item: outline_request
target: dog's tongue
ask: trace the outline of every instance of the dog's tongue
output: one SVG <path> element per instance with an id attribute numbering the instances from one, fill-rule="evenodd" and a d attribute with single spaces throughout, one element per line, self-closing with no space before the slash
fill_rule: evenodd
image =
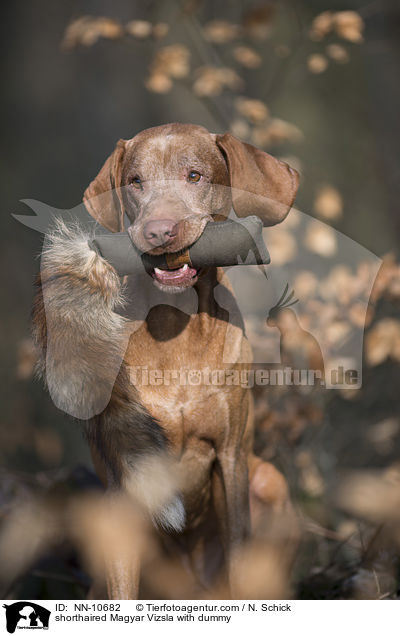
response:
<path id="1" fill-rule="evenodd" d="M 157 268 L 154 268 L 154 277 L 160 282 L 167 285 L 177 285 L 188 282 L 197 274 L 197 270 L 188 266 L 187 263 L 181 267 L 177 269 L 171 270 L 165 270 Z"/>

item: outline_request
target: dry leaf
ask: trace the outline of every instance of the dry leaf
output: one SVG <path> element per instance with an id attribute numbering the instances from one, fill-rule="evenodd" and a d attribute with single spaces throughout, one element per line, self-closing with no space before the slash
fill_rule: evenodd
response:
<path id="1" fill-rule="evenodd" d="M 160 93 L 166 93 L 170 91 L 172 87 L 173 83 L 168 75 L 161 73 L 153 73 L 152 72 L 145 83 L 146 88 L 151 92 Z"/>
<path id="2" fill-rule="evenodd" d="M 235 107 L 238 112 L 243 116 L 247 118 L 250 122 L 254 123 L 258 123 L 266 120 L 268 116 L 269 112 L 267 107 L 264 103 L 259 100 L 240 97 L 235 100 Z"/>
<path id="3" fill-rule="evenodd" d="M 297 251 L 296 241 L 290 232 L 281 228 L 276 227 L 272 231 L 268 232 L 268 237 L 267 242 L 268 248 L 271 254 L 271 259 L 275 265 L 279 266 L 291 261 L 295 258 Z"/>
<path id="4" fill-rule="evenodd" d="M 240 32 L 240 27 L 237 25 L 224 20 L 215 20 L 208 23 L 204 26 L 204 34 L 206 39 L 211 42 L 215 44 L 222 44 L 233 41 L 239 34 Z"/>
<path id="5" fill-rule="evenodd" d="M 143 20 L 134 20 L 127 23 L 125 27 L 126 31 L 131 35 L 139 39 L 144 39 L 150 37 L 152 30 L 152 25 L 150 22 Z"/>
<path id="6" fill-rule="evenodd" d="M 304 491 L 309 495 L 315 497 L 321 496 L 325 489 L 323 478 L 310 452 L 308 451 L 300 451 L 295 459 L 297 465 L 299 469 L 300 484 Z"/>
<path id="7" fill-rule="evenodd" d="M 314 211 L 319 217 L 325 220 L 335 220 L 341 217 L 343 212 L 343 200 L 338 190 L 330 185 L 324 185 L 318 189 L 314 202 Z"/>
<path id="8" fill-rule="evenodd" d="M 151 74 L 162 74 L 173 78 L 180 79 L 187 76 L 190 69 L 189 65 L 190 53 L 189 49 L 185 46 L 180 44 L 174 44 L 159 49 L 154 56 L 151 66 Z"/>
<path id="9" fill-rule="evenodd" d="M 347 63 L 350 58 L 348 51 L 342 45 L 338 44 L 331 44 L 326 47 L 326 52 L 329 57 L 335 61 L 339 63 Z"/>
<path id="10" fill-rule="evenodd" d="M 193 92 L 199 97 L 209 97 L 218 95 L 222 93 L 224 86 L 219 73 L 209 67 L 205 67 L 197 71 L 197 77 L 193 84 Z"/>
<path id="11" fill-rule="evenodd" d="M 317 41 L 321 40 L 332 30 L 333 26 L 333 13 L 330 11 L 325 11 L 314 18 L 311 27 L 309 35 L 312 40 Z"/>
<path id="12" fill-rule="evenodd" d="M 347 338 L 351 330 L 351 326 L 348 322 L 336 320 L 330 324 L 326 325 L 324 333 L 326 338 L 327 343 L 331 346 L 336 348 L 343 345 Z"/>
<path id="13" fill-rule="evenodd" d="M 327 277 L 320 283 L 320 293 L 322 298 L 327 299 L 334 299 L 339 301 L 343 305 L 347 305 L 358 295 L 359 289 L 357 277 L 353 275 L 349 267 L 345 265 L 336 265 L 331 271 Z"/>
<path id="14" fill-rule="evenodd" d="M 17 345 L 17 356 L 16 375 L 18 379 L 24 380 L 32 377 L 38 357 L 37 351 L 32 339 L 28 338 L 21 340 Z"/>
<path id="15" fill-rule="evenodd" d="M 305 246 L 311 251 L 324 257 L 331 257 L 337 252 L 337 245 L 335 233 L 330 227 L 316 221 L 311 221 L 306 231 L 304 242 Z"/>
<path id="16" fill-rule="evenodd" d="M 196 95 L 200 97 L 207 97 L 221 94 L 225 87 L 236 91 L 242 84 L 242 80 L 233 69 L 209 66 L 204 66 L 196 70 L 196 78 L 193 86 L 193 90 Z"/>
<path id="17" fill-rule="evenodd" d="M 288 592 L 288 580 L 287 573 L 282 566 L 282 560 L 276 545 L 265 542 L 259 542 L 253 541 L 251 544 L 243 548 L 240 553 L 237 560 L 237 581 L 235 594 L 235 598 L 244 599 L 250 598 L 257 599 L 276 599 L 287 598 Z"/>
<path id="18" fill-rule="evenodd" d="M 349 314 L 350 319 L 354 325 L 362 329 L 370 324 L 374 314 L 372 307 L 368 307 L 366 303 L 360 302 L 356 302 L 350 307 Z"/>
<path id="19" fill-rule="evenodd" d="M 367 439 L 373 444 L 377 451 L 382 454 L 386 454 L 393 450 L 393 446 L 400 429 L 400 423 L 397 418 L 391 417 L 393 418 L 388 418 L 373 425 L 367 430 L 366 435 Z"/>
<path id="20" fill-rule="evenodd" d="M 358 471 L 351 474 L 344 480 L 341 486 L 338 490 L 338 499 L 339 503 L 345 510 L 374 522 L 399 521 L 400 517 L 400 491 L 398 479 L 392 480 L 390 472 L 384 471 Z"/>
<path id="21" fill-rule="evenodd" d="M 2 526 L 0 536 L 0 558 L 2 566 L 0 572 L 0 579 L 7 584 L 21 574 L 52 545 L 60 535 L 61 529 L 57 519 L 48 507 L 36 499 L 28 503 L 13 507 Z"/>
<path id="22" fill-rule="evenodd" d="M 261 6 L 249 10 L 246 13 L 243 20 L 243 24 L 246 34 L 251 38 L 258 40 L 264 40 L 268 38 L 271 32 L 273 19 L 275 12 L 275 7 L 273 3 L 267 3 Z"/>
<path id="23" fill-rule="evenodd" d="M 120 24 L 116 21 L 106 17 L 100 17 L 84 16 L 72 22 L 67 28 L 62 43 L 62 48 L 67 49 L 71 49 L 78 45 L 91 46 L 96 43 L 100 37 L 111 39 L 117 38 L 123 36 L 123 30 Z"/>
<path id="24" fill-rule="evenodd" d="M 218 71 L 224 86 L 234 91 L 241 89 L 244 85 L 242 78 L 237 74 L 235 70 L 228 67 L 221 67 Z"/>
<path id="25" fill-rule="evenodd" d="M 307 60 L 307 64 L 309 71 L 315 74 L 321 74 L 327 69 L 328 65 L 328 60 L 323 54 L 316 53 L 309 56 Z"/>
<path id="26" fill-rule="evenodd" d="M 312 272 L 304 270 L 297 274 L 294 280 L 294 287 L 296 294 L 301 300 L 305 300 L 314 295 L 318 287 L 318 281 L 316 277 Z"/>
<path id="27" fill-rule="evenodd" d="M 245 46 L 239 46 L 234 48 L 233 53 L 234 58 L 243 66 L 250 69 L 256 68 L 260 66 L 262 62 L 262 58 L 255 50 Z"/>
<path id="28" fill-rule="evenodd" d="M 387 296 L 392 300 L 396 300 L 400 298 L 400 267 L 396 262 L 393 254 L 387 254 L 384 258 L 381 267 L 375 280 L 371 295 L 371 300 L 375 301 L 382 296 Z"/>
<path id="29" fill-rule="evenodd" d="M 285 141 L 297 143 L 303 140 L 304 136 L 301 130 L 293 124 L 277 118 L 272 118 L 263 126 L 257 126 L 253 129 L 252 136 L 252 140 L 255 145 L 264 147 L 269 146 L 276 145 Z"/>
<path id="30" fill-rule="evenodd" d="M 349 10 L 350 11 L 342 11 L 334 14 L 334 27 L 338 35 L 344 39 L 348 40 L 355 43 L 359 43 L 363 41 L 363 37 L 364 23 L 362 18 L 357 12 Z"/>
<path id="31" fill-rule="evenodd" d="M 375 366 L 390 358 L 400 362 L 400 321 L 392 318 L 384 318 L 375 324 L 366 336 L 365 343 L 365 349 L 367 362 L 372 366 Z"/>

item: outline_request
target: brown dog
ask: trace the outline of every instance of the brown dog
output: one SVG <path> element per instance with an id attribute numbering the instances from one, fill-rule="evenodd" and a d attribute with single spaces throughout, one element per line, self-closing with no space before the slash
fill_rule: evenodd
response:
<path id="1" fill-rule="evenodd" d="M 201 580 L 208 580 L 207 546 L 211 528 L 218 527 L 230 584 L 235 584 L 235 555 L 249 534 L 252 524 L 262 508 L 284 505 L 288 497 L 285 481 L 275 468 L 252 454 L 253 426 L 252 404 L 250 392 L 239 385 L 203 383 L 182 386 L 180 382 L 132 383 L 132 370 L 146 365 L 149 370 L 214 369 L 244 368 L 240 361 L 249 359 L 249 346 L 230 289 L 222 270 L 211 268 L 197 271 L 187 265 L 172 271 L 155 270 L 141 286 L 130 285 L 131 311 L 126 309 L 124 318 L 115 311 L 122 298 L 121 281 L 110 265 L 88 248 L 87 237 L 61 226 L 51 237 L 42 257 L 41 290 L 37 296 L 34 311 L 35 336 L 42 352 L 42 366 L 53 401 L 63 410 L 87 421 L 87 434 L 97 472 L 110 489 L 132 488 L 157 524 L 173 534 L 177 534 Z M 237 216 L 258 215 L 267 226 L 283 221 L 293 203 L 298 185 L 298 174 L 284 163 L 228 134 L 216 135 L 197 125 L 170 124 L 141 132 L 129 141 L 121 140 L 83 196 L 87 210 L 100 224 L 112 231 L 124 230 L 124 213 L 129 217 L 131 237 L 139 249 L 155 254 L 180 251 L 198 239 L 207 223 L 227 217 L 232 205 Z M 138 591 L 139 563 L 119 562 L 110 563 L 106 585 L 111 599 L 136 598 Z M 169 468 L 164 458 L 177 459 L 181 480 L 174 491 L 156 500 L 146 493 L 156 465 L 164 466 L 166 478 Z M 214 289 L 221 284 L 229 295 L 232 309 L 230 315 L 215 302 Z M 136 309 L 144 295 L 159 294 L 147 315 L 139 321 Z M 184 300 L 195 295 L 197 305 L 185 305 Z M 230 364 L 222 363 L 228 346 Z M 165 478 L 158 470 L 158 480 Z"/>

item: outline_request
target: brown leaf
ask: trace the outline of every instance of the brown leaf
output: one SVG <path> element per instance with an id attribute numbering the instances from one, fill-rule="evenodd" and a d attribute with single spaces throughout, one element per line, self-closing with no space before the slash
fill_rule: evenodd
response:
<path id="1" fill-rule="evenodd" d="M 151 64 L 151 74 L 160 74 L 179 79 L 188 75 L 190 68 L 189 64 L 190 52 L 186 46 L 179 44 L 175 44 L 160 48 L 156 53 Z"/>
<path id="2" fill-rule="evenodd" d="M 193 84 L 193 90 L 196 95 L 200 97 L 204 97 L 213 96 L 221 94 L 225 87 L 234 90 L 238 90 L 242 85 L 242 80 L 233 69 L 223 67 L 205 66 L 197 69 L 195 74 L 196 78 Z"/>
<path id="3" fill-rule="evenodd" d="M 286 141 L 297 143 L 303 140 L 304 136 L 301 130 L 293 124 L 278 118 L 272 118 L 264 126 L 257 126 L 253 129 L 252 138 L 253 143 L 258 146 L 266 147 L 279 144 Z"/>
<path id="4" fill-rule="evenodd" d="M 271 254 L 271 259 L 274 264 L 279 266 L 291 261 L 295 258 L 297 251 L 297 247 L 296 242 L 292 234 L 288 231 L 279 227 L 276 227 L 268 233 L 268 238 L 267 242 L 269 250 Z"/>
<path id="5" fill-rule="evenodd" d="M 332 30 L 333 26 L 333 13 L 330 11 L 325 11 L 315 17 L 312 23 L 309 35 L 312 40 L 317 41 L 321 40 Z"/>
<path id="6" fill-rule="evenodd" d="M 316 221 L 311 221 L 309 224 L 305 234 L 304 243 L 307 248 L 313 252 L 325 257 L 331 257 L 336 253 L 337 249 L 336 237 L 334 231 L 328 226 Z"/>
<path id="7" fill-rule="evenodd" d="M 339 44 L 329 44 L 326 48 L 326 52 L 329 57 L 335 61 L 342 64 L 348 62 L 350 58 L 349 54 L 345 47 Z"/>
<path id="8" fill-rule="evenodd" d="M 335 13 L 334 16 L 334 27 L 338 35 L 344 39 L 348 40 L 355 43 L 359 43 L 363 41 L 363 36 L 362 34 L 365 26 L 363 20 L 359 14 L 355 11 L 348 10 Z"/>
<path id="9" fill-rule="evenodd" d="M 384 318 L 375 324 L 366 336 L 365 343 L 365 349 L 367 362 L 372 366 L 376 366 L 389 358 L 400 361 L 400 321 L 392 318 Z"/>
<path id="10" fill-rule="evenodd" d="M 316 53 L 309 56 L 307 61 L 307 65 L 310 72 L 314 74 L 321 74 L 327 69 L 328 65 L 328 60 L 323 54 Z"/>
<path id="11" fill-rule="evenodd" d="M 304 270 L 297 274 L 294 280 L 294 289 L 296 290 L 296 294 L 303 300 L 304 300 L 314 295 L 318 287 L 318 281 L 316 277 L 312 272 Z"/>
<path id="12" fill-rule="evenodd" d="M 233 53 L 234 58 L 244 67 L 253 69 L 258 67 L 262 64 L 262 59 L 260 55 L 253 49 L 249 47 L 245 46 L 239 46 L 234 48 Z"/>
<path id="13" fill-rule="evenodd" d="M 314 210 L 319 217 L 325 220 L 335 220 L 341 217 L 343 212 L 343 203 L 341 195 L 337 189 L 330 185 L 323 185 L 318 190 L 314 202 Z"/>
<path id="14" fill-rule="evenodd" d="M 152 25 L 149 21 L 141 20 L 134 20 L 127 23 L 125 27 L 126 31 L 131 35 L 138 39 L 144 39 L 150 37 L 152 33 Z"/>
<path id="15" fill-rule="evenodd" d="M 163 73 L 155 72 L 150 74 L 145 84 L 146 87 L 149 91 L 157 93 L 166 93 L 170 91 L 173 84 L 169 76 Z"/>
<path id="16" fill-rule="evenodd" d="M 265 121 L 268 117 L 269 113 L 267 106 L 260 100 L 238 97 L 235 101 L 235 107 L 237 111 L 243 116 L 253 123 L 257 123 Z"/>
<path id="17" fill-rule="evenodd" d="M 372 471 L 356 471 L 343 480 L 341 486 L 338 490 L 338 501 L 341 507 L 352 513 L 374 522 L 396 521 L 400 521 L 400 484 L 398 474 L 394 479 L 390 471 Z"/>
<path id="18" fill-rule="evenodd" d="M 247 11 L 244 16 L 243 22 L 244 30 L 249 37 L 258 40 L 264 40 L 268 38 L 271 33 L 273 20 L 275 13 L 275 5 L 272 3 L 265 3 L 264 5 L 253 8 Z"/>
<path id="19" fill-rule="evenodd" d="M 240 27 L 237 25 L 224 20 L 215 20 L 208 23 L 204 26 L 204 34 L 206 39 L 211 42 L 215 44 L 223 44 L 229 42 L 237 38 L 240 32 Z"/>
<path id="20" fill-rule="evenodd" d="M 372 307 L 367 307 L 364 303 L 360 302 L 355 302 L 350 308 L 349 315 L 351 320 L 354 325 L 362 329 L 370 324 L 374 314 Z"/>
<path id="21" fill-rule="evenodd" d="M 73 48 L 78 45 L 91 46 L 101 37 L 109 39 L 114 39 L 123 36 L 123 27 L 116 21 L 107 17 L 101 17 L 83 16 L 70 24 L 66 29 L 62 43 L 62 48 L 67 50 Z"/>
<path id="22" fill-rule="evenodd" d="M 38 353 L 31 338 L 25 338 L 17 344 L 17 356 L 16 375 L 18 379 L 25 380 L 31 378 L 34 372 L 35 366 L 38 359 Z"/>

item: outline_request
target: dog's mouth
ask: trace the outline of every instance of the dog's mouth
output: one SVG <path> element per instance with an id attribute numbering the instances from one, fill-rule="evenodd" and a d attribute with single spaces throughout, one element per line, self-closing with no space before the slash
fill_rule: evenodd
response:
<path id="1" fill-rule="evenodd" d="M 168 269 L 154 268 L 151 273 L 156 283 L 158 283 L 161 288 L 165 287 L 185 288 L 193 285 L 197 281 L 199 270 L 192 267 L 187 264 L 186 264 L 174 269 Z"/>

